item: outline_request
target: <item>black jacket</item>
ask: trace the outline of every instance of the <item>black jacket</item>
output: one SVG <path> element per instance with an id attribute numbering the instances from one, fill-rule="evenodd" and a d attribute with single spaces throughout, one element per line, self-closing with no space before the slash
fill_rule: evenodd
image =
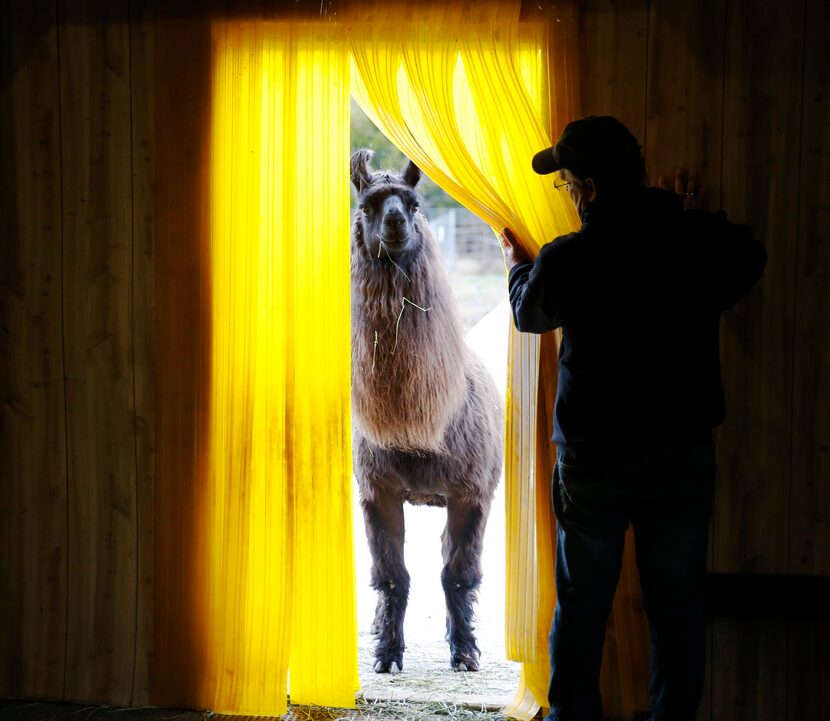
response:
<path id="1" fill-rule="evenodd" d="M 719 323 L 721 312 L 733 306 L 760 278 L 768 255 L 748 227 L 728 222 L 724 213 L 685 212 L 679 195 L 655 188 L 643 188 L 596 200 L 583 210 L 581 229 L 544 246 L 533 263 L 515 265 L 509 276 L 510 301 L 517 330 L 538 333 L 563 327 L 553 441 L 568 446 L 666 442 L 707 438 L 724 417 L 724 399 L 719 360 Z"/>

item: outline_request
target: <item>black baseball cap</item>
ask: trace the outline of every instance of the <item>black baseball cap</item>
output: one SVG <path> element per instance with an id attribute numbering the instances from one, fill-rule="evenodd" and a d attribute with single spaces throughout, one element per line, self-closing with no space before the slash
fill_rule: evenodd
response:
<path id="1" fill-rule="evenodd" d="M 631 132 L 617 119 L 611 116 L 589 116 L 570 122 L 565 128 L 555 145 L 536 153 L 532 161 L 532 166 L 535 172 L 541 175 L 549 174 L 564 168 L 581 178 L 613 174 L 616 168 L 629 165 L 641 159 L 641 147 Z"/>

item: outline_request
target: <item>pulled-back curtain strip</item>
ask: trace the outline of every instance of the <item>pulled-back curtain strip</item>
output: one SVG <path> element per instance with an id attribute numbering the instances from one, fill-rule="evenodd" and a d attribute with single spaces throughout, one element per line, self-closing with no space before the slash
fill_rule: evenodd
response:
<path id="1" fill-rule="evenodd" d="M 207 577 L 205 581 L 204 667 L 195 705 L 235 714 L 274 715 L 285 713 L 288 669 L 292 702 L 352 707 L 358 686 L 355 593 L 351 502 L 348 176 L 349 142 L 348 50 L 337 26 L 330 23 L 236 22 L 214 24 L 210 244 L 212 327 L 208 469 L 205 481 Z"/>
<path id="2" fill-rule="evenodd" d="M 412 1 L 391 4 L 367 2 L 352 6 L 351 43 L 353 58 L 352 92 L 368 116 L 409 157 L 454 198 L 488 222 L 495 231 L 509 225 L 536 250 L 547 241 L 573 229 L 578 221 L 569 199 L 531 171 L 530 159 L 537 150 L 550 144 L 547 129 L 551 107 L 546 46 L 550 30 L 547 20 L 519 22 L 520 2 L 430 3 Z M 517 332 L 510 326 L 506 434 L 507 584 L 507 657 L 523 663 L 521 686 L 507 713 L 529 719 L 546 700 L 549 673 L 547 639 L 554 604 L 552 520 L 549 491 L 549 461 L 541 469 L 537 464 L 537 414 L 539 338 Z M 576 109 L 568 105 L 569 92 L 558 92 L 556 112 L 572 115 Z M 548 358 L 545 372 L 555 375 L 555 358 Z"/>

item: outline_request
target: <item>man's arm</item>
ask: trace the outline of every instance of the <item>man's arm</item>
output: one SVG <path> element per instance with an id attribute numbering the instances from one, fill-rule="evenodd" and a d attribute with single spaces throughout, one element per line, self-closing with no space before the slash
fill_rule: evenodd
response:
<path id="1" fill-rule="evenodd" d="M 711 278 L 713 298 L 716 305 L 722 312 L 731 308 L 761 279 L 767 260 L 766 248 L 755 237 L 751 227 L 727 221 L 725 212 L 706 213 L 699 211 L 687 211 L 686 216 L 688 221 L 705 248 L 710 267 L 707 275 Z"/>
<path id="2" fill-rule="evenodd" d="M 546 245 L 538 255 L 535 260 L 531 260 L 529 255 L 519 243 L 515 236 L 509 229 L 505 229 L 500 237 L 505 258 L 505 263 L 509 270 L 508 282 L 510 299 L 515 327 L 521 332 L 542 333 L 561 326 L 557 305 L 554 301 L 561 289 L 558 284 L 549 271 L 550 266 L 548 262 L 552 245 Z"/>
<path id="3" fill-rule="evenodd" d="M 721 310 L 727 310 L 735 305 L 761 278 L 767 261 L 767 253 L 765 247 L 755 238 L 752 230 L 748 226 L 725 222 L 726 229 L 723 235 L 723 242 L 721 248 L 722 256 L 719 277 L 719 302 Z"/>

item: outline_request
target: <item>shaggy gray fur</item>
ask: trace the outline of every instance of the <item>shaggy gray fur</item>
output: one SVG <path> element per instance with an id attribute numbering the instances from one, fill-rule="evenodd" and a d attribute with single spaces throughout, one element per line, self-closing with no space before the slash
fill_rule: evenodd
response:
<path id="1" fill-rule="evenodd" d="M 492 378 L 464 342 L 462 325 L 435 239 L 425 218 L 419 212 L 415 188 L 422 174 L 410 161 L 402 174 L 389 171 L 373 172 L 368 164 L 373 152 L 359 149 L 351 158 L 351 177 L 360 207 L 354 217 L 351 239 L 354 465 L 373 563 L 371 584 L 379 593 L 373 628 L 377 636 L 375 671 L 394 672 L 403 669 L 403 622 L 409 590 L 409 576 L 404 563 L 404 502 L 447 506 L 448 521 L 442 537 L 444 567 L 441 576 L 447 604 L 447 632 L 453 669 L 477 671 L 479 652 L 474 633 L 472 605 L 481 580 L 480 557 L 487 516 L 503 465 L 503 407 Z"/>

